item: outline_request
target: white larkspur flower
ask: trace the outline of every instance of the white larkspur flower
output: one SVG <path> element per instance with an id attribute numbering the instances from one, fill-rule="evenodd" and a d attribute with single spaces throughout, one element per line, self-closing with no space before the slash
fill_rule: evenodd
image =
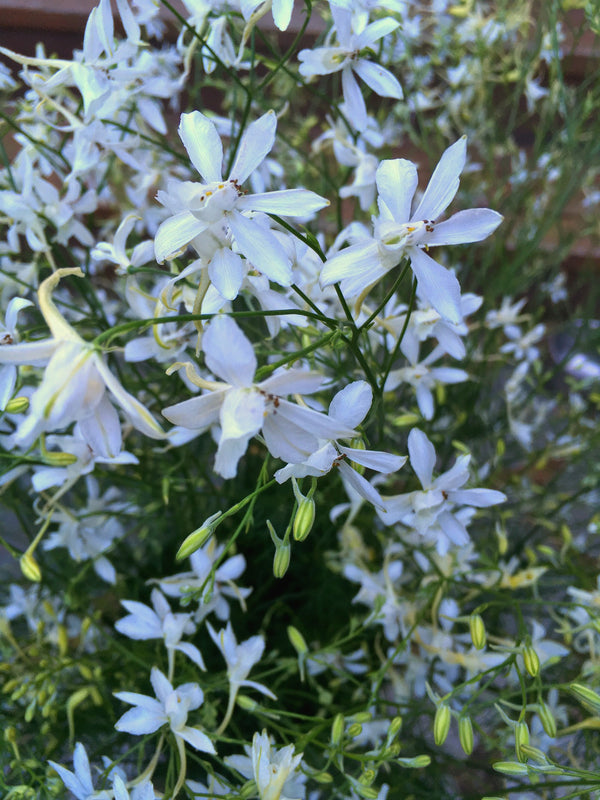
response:
<path id="1" fill-rule="evenodd" d="M 377 20 L 368 25 L 357 34 L 353 29 L 353 15 L 351 11 L 332 3 L 330 8 L 334 21 L 339 45 L 301 50 L 298 56 L 301 63 L 299 68 L 300 74 L 306 77 L 329 74 L 341 71 L 342 89 L 349 120 L 359 132 L 364 130 L 368 122 L 366 105 L 354 73 L 364 81 L 374 92 L 380 96 L 402 99 L 403 95 L 400 83 L 388 70 L 364 57 L 365 51 L 371 50 L 376 42 L 399 27 L 400 23 L 390 17 Z"/>
<path id="2" fill-rule="evenodd" d="M 181 115 L 179 134 L 193 164 L 203 179 L 203 183 L 174 181 L 169 184 L 167 192 L 159 192 L 158 199 L 174 214 L 160 225 L 155 238 L 155 255 L 159 263 L 172 258 L 192 243 L 207 262 L 210 279 L 225 298 L 232 299 L 237 295 L 246 271 L 240 254 L 273 281 L 285 286 L 292 282 L 292 268 L 288 257 L 272 231 L 248 216 L 255 212 L 272 213 L 284 216 L 306 216 L 328 205 L 328 201 L 313 192 L 300 188 L 247 195 L 241 186 L 262 163 L 274 145 L 277 120 L 274 111 L 269 111 L 248 126 L 240 140 L 235 160 L 228 178 L 222 178 L 223 146 L 214 123 L 198 111 Z M 237 251 L 231 250 L 232 236 Z"/>
<path id="3" fill-rule="evenodd" d="M 135 640 L 163 639 L 165 646 L 169 652 L 178 651 L 188 656 L 199 668 L 204 670 L 205 666 L 200 652 L 197 647 L 189 642 L 181 642 L 183 634 L 193 634 L 196 629 L 190 613 L 173 613 L 168 602 L 158 589 L 153 589 L 151 595 L 153 609 L 138 601 L 121 600 L 121 603 L 129 614 L 115 623 L 115 628 L 124 635 Z"/>
<path id="4" fill-rule="evenodd" d="M 386 511 L 378 513 L 387 525 L 399 522 L 431 540 L 435 540 L 438 551 L 443 555 L 451 545 L 461 546 L 469 543 L 467 531 L 460 511 L 455 510 L 456 506 L 487 507 L 506 501 L 506 496 L 500 491 L 482 488 L 462 489 L 469 477 L 470 455 L 460 455 L 451 469 L 434 479 L 433 474 L 436 458 L 435 448 L 425 433 L 415 427 L 409 434 L 408 443 L 410 462 L 422 486 L 422 490 L 383 498 Z"/>
<path id="5" fill-rule="evenodd" d="M 259 383 L 253 383 L 257 362 L 252 345 L 232 319 L 226 316 L 220 316 L 213 319 L 203 335 L 202 343 L 207 367 L 223 381 L 207 381 L 197 376 L 194 381 L 209 392 L 201 396 L 192 398 L 163 410 L 163 415 L 171 422 L 186 428 L 203 429 L 219 423 L 221 428 L 214 471 L 228 479 L 236 475 L 238 462 L 245 452 L 250 439 L 261 431 L 270 454 L 290 462 L 302 461 L 306 454 L 318 449 L 318 438 L 331 439 L 352 437 L 357 434 L 353 429 L 329 416 L 285 400 L 282 395 L 313 393 L 321 387 L 323 379 L 319 373 L 293 369 L 277 373 Z"/>
<path id="6" fill-rule="evenodd" d="M 463 136 L 444 152 L 417 207 L 411 211 L 418 180 L 416 164 L 404 159 L 386 160 L 381 162 L 376 175 L 378 194 L 379 217 L 374 219 L 374 238 L 368 237 L 340 251 L 325 263 L 321 276 L 323 287 L 340 281 L 342 292 L 349 297 L 355 297 L 366 291 L 406 257 L 410 258 L 413 272 L 418 281 L 418 293 L 445 319 L 453 323 L 462 322 L 460 286 L 454 274 L 426 254 L 430 247 L 482 241 L 495 230 L 503 219 L 496 211 L 484 208 L 460 211 L 440 223 L 436 221 L 452 201 L 458 189 L 460 176 L 466 161 L 466 137 Z"/>
<path id="7" fill-rule="evenodd" d="M 34 441 L 41 432 L 58 430 L 76 421 L 82 422 L 92 417 L 100 405 L 107 388 L 126 413 L 134 427 L 149 437 L 162 438 L 165 434 L 145 406 L 130 394 L 125 389 L 109 370 L 103 357 L 92 345 L 83 340 L 57 309 L 52 299 L 52 293 L 61 278 L 71 275 L 83 277 L 83 272 L 78 268 L 59 269 L 43 281 L 38 290 L 39 307 L 52 334 L 51 338 L 30 342 L 0 345 L 0 364 L 27 365 L 47 365 L 42 382 L 32 396 L 29 414 L 19 427 L 15 437 L 17 442 L 26 446 Z M 85 428 L 81 429 L 85 438 Z"/>
<path id="8" fill-rule="evenodd" d="M 91 770 L 89 760 L 84 745 L 79 742 L 75 745 L 73 760 L 73 766 L 74 770 L 73 773 L 61 765 L 53 761 L 48 762 L 57 773 L 65 786 L 78 800 L 89 800 L 93 797 L 96 800 L 110 800 L 112 794 L 107 791 L 95 791 L 93 786 Z"/>
<path id="9" fill-rule="evenodd" d="M 275 695 L 263 685 L 254 681 L 247 680 L 247 676 L 254 665 L 259 662 L 264 651 L 265 642 L 262 636 L 256 635 L 238 644 L 230 622 L 228 622 L 226 628 L 216 632 L 208 622 L 207 626 L 210 636 L 221 652 L 227 664 L 227 672 L 234 700 L 239 688 L 243 686 L 253 688 L 272 699 L 276 699 Z"/>
<path id="10" fill-rule="evenodd" d="M 292 777 L 302 758 L 302 753 L 293 756 L 295 746 L 289 745 L 279 750 L 274 749 L 265 730 L 261 734 L 255 733 L 252 744 L 252 762 L 254 778 L 257 785 L 260 800 L 293 800 L 283 793 L 285 783 Z"/>
<path id="11" fill-rule="evenodd" d="M 215 754 L 215 748 L 208 736 L 195 727 L 186 725 L 188 712 L 200 707 L 205 696 L 197 683 L 187 683 L 175 688 L 158 668 L 153 667 L 151 673 L 151 682 L 157 699 L 135 692 L 116 692 L 115 697 L 134 706 L 121 717 L 115 725 L 116 730 L 136 735 L 142 735 L 155 732 L 164 725 L 168 725 L 175 736 L 187 742 L 198 751 Z"/>
<path id="12" fill-rule="evenodd" d="M 400 469 L 407 460 L 405 456 L 394 455 L 386 452 L 344 446 L 335 440 L 320 440 L 318 449 L 306 454 L 306 458 L 298 464 L 289 464 L 275 473 L 276 480 L 281 483 L 293 476 L 297 478 L 308 476 L 318 477 L 327 474 L 335 465 L 339 470 L 343 479 L 363 498 L 377 506 L 383 507 L 383 501 L 373 486 L 351 466 L 352 462 L 384 474 L 389 474 Z M 356 427 L 363 421 L 372 403 L 372 388 L 364 381 L 355 381 L 338 392 L 332 400 L 328 413 L 330 417 L 349 427 Z"/>

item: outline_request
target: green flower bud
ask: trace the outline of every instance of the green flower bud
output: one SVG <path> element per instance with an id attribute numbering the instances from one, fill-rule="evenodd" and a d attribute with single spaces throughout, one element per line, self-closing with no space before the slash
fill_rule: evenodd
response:
<path id="1" fill-rule="evenodd" d="M 65 467 L 77 462 L 78 458 L 76 455 L 66 452 L 52 452 L 46 451 L 41 455 L 45 464 L 56 467 Z"/>
<path id="2" fill-rule="evenodd" d="M 459 717 L 459 740 L 462 748 L 466 755 L 471 755 L 473 748 L 473 728 L 471 720 L 469 716 L 464 715 Z"/>
<path id="3" fill-rule="evenodd" d="M 408 768 L 424 768 L 430 765 L 431 759 L 429 755 L 423 754 L 410 758 L 399 758 L 398 763 L 402 766 Z"/>
<path id="4" fill-rule="evenodd" d="M 287 631 L 288 637 L 292 645 L 298 654 L 299 655 L 304 655 L 308 653 L 308 647 L 301 633 L 293 626 L 288 626 Z"/>
<path id="5" fill-rule="evenodd" d="M 600 716 L 600 696 L 583 684 L 573 683 L 569 685 L 569 689 L 576 698 L 587 708 L 593 713 Z"/>
<path id="6" fill-rule="evenodd" d="M 293 524 L 293 536 L 296 541 L 304 541 L 309 534 L 313 526 L 315 518 L 315 501 L 311 498 L 304 498 L 300 503 L 294 517 Z"/>
<path id="7" fill-rule="evenodd" d="M 544 730 L 548 736 L 552 738 L 556 737 L 557 731 L 557 725 L 556 720 L 549 706 L 541 700 L 538 707 L 538 714 Z"/>
<path id="8" fill-rule="evenodd" d="M 473 644 L 476 649 L 481 650 L 486 646 L 486 632 L 482 617 L 478 614 L 472 614 L 469 619 L 469 625 L 470 633 Z"/>
<path id="9" fill-rule="evenodd" d="M 523 660 L 527 671 L 532 677 L 536 677 L 539 673 L 540 669 L 540 663 L 539 658 L 535 650 L 531 644 L 527 644 L 523 649 Z"/>
<path id="10" fill-rule="evenodd" d="M 338 747 L 342 741 L 344 733 L 344 728 L 345 722 L 343 714 L 338 713 L 334 719 L 332 726 L 330 741 L 336 747 Z"/>
<path id="11" fill-rule="evenodd" d="M 21 557 L 19 562 L 23 575 L 29 580 L 33 582 L 40 582 L 42 578 L 42 574 L 39 566 L 31 551 L 26 551 Z"/>
<path id="12" fill-rule="evenodd" d="M 223 513 L 219 511 L 212 515 L 198 528 L 188 535 L 181 545 L 176 555 L 176 561 L 180 561 L 188 557 L 205 544 L 205 543 L 212 535 L 218 524 L 214 524 Z"/>
<path id="13" fill-rule="evenodd" d="M 365 769 L 358 779 L 360 784 L 364 786 L 371 786 L 375 779 L 377 775 L 376 771 L 372 769 Z"/>
<path id="14" fill-rule="evenodd" d="M 503 774 L 520 776 L 528 773 L 527 765 L 521 763 L 509 761 L 502 762 L 495 762 L 492 766 L 494 770 Z"/>
<path id="15" fill-rule="evenodd" d="M 396 736 L 400 731 L 402 727 L 403 722 L 402 717 L 396 715 L 391 721 L 388 731 L 388 740 L 390 740 Z"/>
<path id="16" fill-rule="evenodd" d="M 4 409 L 6 413 L 16 414 L 25 412 L 29 407 L 29 399 L 23 396 L 19 396 L 13 398 L 9 400 Z"/>
<path id="17" fill-rule="evenodd" d="M 320 772 L 311 775 L 310 777 L 317 782 L 321 784 L 329 784 L 333 782 L 333 777 L 330 773 L 326 772 Z"/>
<path id="18" fill-rule="evenodd" d="M 527 760 L 527 755 L 523 752 L 522 747 L 525 745 L 529 745 L 530 737 L 528 726 L 525 721 L 519 721 L 515 727 L 515 749 L 518 760 L 524 764 Z"/>
<path id="19" fill-rule="evenodd" d="M 361 723 L 355 722 L 349 726 L 347 733 L 351 738 L 355 738 L 361 734 L 363 729 Z"/>
<path id="20" fill-rule="evenodd" d="M 286 573 L 290 563 L 291 557 L 291 545 L 289 539 L 289 527 L 283 539 L 278 536 L 270 520 L 267 520 L 266 523 L 273 542 L 275 546 L 275 551 L 273 563 L 273 573 L 276 578 L 282 578 Z"/>
<path id="21" fill-rule="evenodd" d="M 379 795 L 379 791 L 374 788 L 369 786 L 365 786 L 357 782 L 354 785 L 356 792 L 367 800 L 377 800 Z"/>
<path id="22" fill-rule="evenodd" d="M 449 706 L 443 701 L 437 708 L 434 720 L 434 728 L 433 726 L 435 744 L 438 746 L 442 745 L 446 739 L 449 731 L 451 719 L 451 711 Z"/>
<path id="23" fill-rule="evenodd" d="M 363 723 L 370 722 L 373 718 L 372 712 L 365 711 L 363 712 L 359 712 L 353 715 L 352 718 L 353 722 Z"/>

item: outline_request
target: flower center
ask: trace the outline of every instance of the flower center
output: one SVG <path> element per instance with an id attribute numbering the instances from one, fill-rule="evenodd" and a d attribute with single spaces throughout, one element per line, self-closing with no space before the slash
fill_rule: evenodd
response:
<path id="1" fill-rule="evenodd" d="M 190 210 L 196 218 L 210 224 L 216 222 L 225 214 L 234 208 L 238 198 L 243 193 L 235 179 L 202 185 L 198 185 L 197 192 Z"/>

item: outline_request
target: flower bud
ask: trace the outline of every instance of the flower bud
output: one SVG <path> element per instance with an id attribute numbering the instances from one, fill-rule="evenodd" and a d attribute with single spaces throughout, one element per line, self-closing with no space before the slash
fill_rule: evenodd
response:
<path id="1" fill-rule="evenodd" d="M 549 706 L 545 702 L 541 701 L 538 707 L 538 715 L 542 724 L 542 726 L 546 734 L 552 738 L 556 737 L 557 731 L 557 725 L 556 720 Z"/>
<path id="2" fill-rule="evenodd" d="M 445 742 L 449 731 L 451 719 L 451 711 L 449 706 L 443 701 L 438 707 L 435 714 L 433 732 L 434 730 L 434 740 L 436 745 L 439 746 Z"/>
<path id="3" fill-rule="evenodd" d="M 318 772 L 310 775 L 311 779 L 312 779 L 321 784 L 329 784 L 333 782 L 333 777 L 330 773 L 326 772 Z"/>
<path id="4" fill-rule="evenodd" d="M 305 655 L 308 651 L 308 647 L 304 638 L 300 632 L 293 626 L 288 626 L 287 631 L 288 637 L 292 645 L 298 654 L 299 655 Z"/>
<path id="5" fill-rule="evenodd" d="M 583 684 L 573 683 L 569 685 L 569 689 L 576 698 L 587 708 L 593 713 L 600 716 L 600 696 Z"/>
<path id="6" fill-rule="evenodd" d="M 293 536 L 296 541 L 303 541 L 307 538 L 313 526 L 315 517 L 315 504 L 313 498 L 317 483 L 316 477 L 312 477 L 311 487 L 306 496 L 302 494 L 299 488 L 295 477 L 292 477 L 292 486 L 295 498 L 298 505 L 294 518 L 292 528 Z"/>
<path id="7" fill-rule="evenodd" d="M 522 750 L 522 745 L 529 745 L 530 739 L 529 729 L 525 721 L 519 721 L 515 727 L 515 749 L 518 760 L 524 764 L 527 760 L 527 755 Z"/>
<path id="8" fill-rule="evenodd" d="M 296 541 L 304 541 L 309 534 L 313 526 L 315 518 L 315 501 L 311 498 L 303 498 L 296 511 L 293 522 L 293 536 Z"/>
<path id="9" fill-rule="evenodd" d="M 13 398 L 9 400 L 4 409 L 6 413 L 17 414 L 22 413 L 28 410 L 29 406 L 29 399 L 24 396 L 19 396 Z"/>
<path id="10" fill-rule="evenodd" d="M 424 754 L 416 756 L 405 758 L 398 758 L 398 763 L 402 766 L 408 768 L 424 768 L 430 765 L 431 759 L 429 755 Z"/>
<path id="11" fill-rule="evenodd" d="M 505 774 L 519 776 L 524 775 L 528 773 L 528 768 L 526 764 L 509 761 L 505 761 L 503 762 L 495 762 L 492 766 L 495 771 Z"/>
<path id="12" fill-rule="evenodd" d="M 536 677 L 539 673 L 540 669 L 540 663 L 539 658 L 535 650 L 531 644 L 527 644 L 523 649 L 523 660 L 527 671 L 532 677 Z"/>
<path id="13" fill-rule="evenodd" d="M 176 561 L 180 561 L 188 557 L 205 544 L 205 543 L 212 535 L 218 524 L 214 524 L 223 513 L 219 511 L 205 520 L 201 526 L 188 535 L 181 545 L 176 555 Z"/>
<path id="14" fill-rule="evenodd" d="M 353 715 L 352 718 L 353 722 L 363 723 L 370 722 L 373 718 L 373 713 L 366 711 L 362 712 L 359 712 Z"/>
<path id="15" fill-rule="evenodd" d="M 379 796 L 379 791 L 374 788 L 369 786 L 365 786 L 358 782 L 357 781 L 354 785 L 355 790 L 359 795 L 367 800 L 376 800 Z"/>
<path id="16" fill-rule="evenodd" d="M 355 722 L 349 726 L 347 733 L 351 738 L 355 738 L 361 734 L 363 729 L 361 723 Z"/>
<path id="17" fill-rule="evenodd" d="M 54 467 L 66 467 L 75 463 L 79 460 L 76 455 L 66 452 L 44 451 L 46 452 L 42 452 L 42 458 L 44 463 Z"/>
<path id="18" fill-rule="evenodd" d="M 397 716 L 392 719 L 387 733 L 388 741 L 391 741 L 400 731 L 402 727 L 403 722 L 402 717 Z"/>
<path id="19" fill-rule="evenodd" d="M 291 547 L 289 539 L 289 527 L 283 539 L 278 536 L 270 520 L 267 520 L 266 523 L 273 542 L 275 546 L 275 551 L 273 563 L 273 573 L 276 578 L 282 578 L 286 573 L 290 563 L 291 557 Z"/>
<path id="20" fill-rule="evenodd" d="M 473 644 L 476 649 L 481 650 L 486 646 L 486 632 L 482 617 L 478 614 L 471 614 L 469 621 L 469 625 L 470 633 Z"/>
<path id="21" fill-rule="evenodd" d="M 470 716 L 462 715 L 459 719 L 459 740 L 462 748 L 466 755 L 470 755 L 473 750 L 473 728 Z"/>
<path id="22" fill-rule="evenodd" d="M 344 725 L 345 723 L 343 714 L 338 713 L 334 719 L 332 726 L 330 741 L 334 746 L 338 747 L 343 739 L 344 729 Z"/>
<path id="23" fill-rule="evenodd" d="M 42 574 L 39 566 L 32 553 L 28 550 L 20 557 L 20 565 L 23 575 L 29 580 L 33 582 L 40 582 L 42 578 Z"/>
<path id="24" fill-rule="evenodd" d="M 239 707 L 247 711 L 252 712 L 256 711 L 260 707 L 258 703 L 254 700 L 246 695 L 238 694 L 236 698 L 236 702 Z"/>

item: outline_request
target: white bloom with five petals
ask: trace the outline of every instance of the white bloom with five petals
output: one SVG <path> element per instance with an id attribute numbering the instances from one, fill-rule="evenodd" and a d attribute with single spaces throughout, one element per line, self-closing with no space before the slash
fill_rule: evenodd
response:
<path id="1" fill-rule="evenodd" d="M 426 254 L 430 247 L 482 241 L 495 230 L 502 220 L 502 216 L 491 209 L 471 209 L 458 212 L 439 224 L 436 219 L 444 212 L 455 196 L 466 158 L 466 137 L 463 136 L 444 152 L 418 205 L 411 211 L 418 180 L 416 165 L 405 159 L 385 160 L 377 169 L 376 179 L 378 194 L 379 217 L 374 219 L 374 237 L 368 237 L 342 250 L 324 264 L 321 279 L 323 287 L 340 281 L 342 293 L 349 297 L 355 297 L 366 291 L 406 257 L 411 259 L 411 267 L 418 282 L 418 293 L 445 319 L 453 323 L 462 322 L 460 286 L 454 274 Z"/>

